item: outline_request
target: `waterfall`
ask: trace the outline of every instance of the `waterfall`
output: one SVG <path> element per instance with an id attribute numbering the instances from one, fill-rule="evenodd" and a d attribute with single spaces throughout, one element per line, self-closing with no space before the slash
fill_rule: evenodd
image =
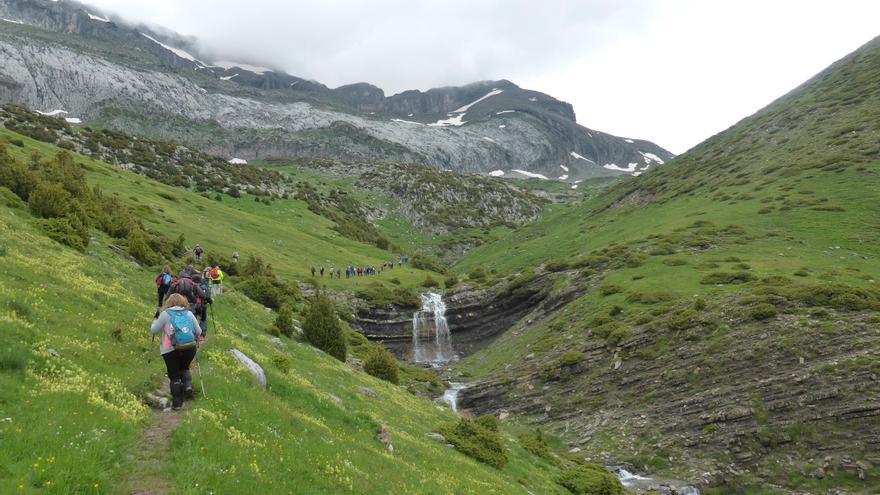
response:
<path id="1" fill-rule="evenodd" d="M 457 397 L 460 391 L 465 388 L 466 385 L 463 383 L 449 382 L 450 388 L 445 391 L 441 399 L 450 407 L 452 411 L 457 412 Z"/>
<path id="2" fill-rule="evenodd" d="M 434 293 L 425 293 L 420 296 L 422 302 L 421 309 L 413 314 L 413 361 L 418 362 L 436 364 L 443 364 L 456 358 L 452 348 L 451 337 L 445 314 L 446 308 L 441 295 Z"/>

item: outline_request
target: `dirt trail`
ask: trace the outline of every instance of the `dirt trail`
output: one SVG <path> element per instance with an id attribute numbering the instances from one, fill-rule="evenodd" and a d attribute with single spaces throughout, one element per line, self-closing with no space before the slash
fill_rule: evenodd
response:
<path id="1" fill-rule="evenodd" d="M 174 488 L 173 482 L 167 478 L 166 468 L 170 455 L 170 445 L 171 437 L 180 425 L 185 417 L 185 409 L 180 411 L 173 411 L 169 409 L 161 410 L 154 409 L 152 422 L 148 429 L 144 432 L 130 460 L 131 468 L 121 486 L 124 490 L 119 493 L 131 495 L 166 495 L 173 492 Z M 168 393 L 166 384 L 164 393 Z"/>

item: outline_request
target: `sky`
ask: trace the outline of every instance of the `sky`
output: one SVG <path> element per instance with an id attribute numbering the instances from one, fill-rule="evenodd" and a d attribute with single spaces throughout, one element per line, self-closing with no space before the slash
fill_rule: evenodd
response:
<path id="1" fill-rule="evenodd" d="M 602 0 L 360 0 L 84 0 L 103 13 L 114 13 L 134 21 L 161 26 L 197 39 L 202 50 L 223 59 L 269 66 L 334 87 L 361 81 L 379 86 L 389 95 L 406 90 L 466 84 L 474 81 L 504 79 L 572 103 L 581 125 L 620 136 L 650 140 L 678 154 L 753 113 L 880 33 L 880 2 L 873 0 Z"/>

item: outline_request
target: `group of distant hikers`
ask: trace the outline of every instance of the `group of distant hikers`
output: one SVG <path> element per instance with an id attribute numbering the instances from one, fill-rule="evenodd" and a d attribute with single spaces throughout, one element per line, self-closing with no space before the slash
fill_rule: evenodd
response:
<path id="1" fill-rule="evenodd" d="M 213 304 L 214 298 L 223 294 L 222 283 L 225 276 L 222 270 L 215 264 L 207 266 L 200 273 L 191 263 L 175 277 L 170 267 L 166 264 L 155 280 L 158 304 L 151 327 L 152 335 L 160 334 L 160 352 L 166 364 L 172 398 L 172 410 L 182 409 L 184 399 L 190 399 L 194 396 L 192 376 L 189 367 L 196 357 L 200 343 L 207 338 L 208 326 L 208 305 Z M 196 262 L 200 262 L 204 250 L 199 244 L 192 250 Z M 238 260 L 238 253 L 234 252 L 232 259 L 235 264 Z"/>
<path id="2" fill-rule="evenodd" d="M 315 277 L 318 273 L 322 279 L 326 272 L 331 279 L 335 276 L 337 279 L 341 279 L 344 272 L 346 279 L 379 274 L 387 270 L 393 270 L 395 266 L 395 259 L 388 262 L 384 263 L 378 268 L 374 266 L 357 266 L 349 265 L 346 269 L 330 267 L 327 271 L 324 266 L 317 267 L 311 265 L 310 270 L 311 276 Z M 409 262 L 409 256 L 399 256 L 396 261 L 398 269 Z"/>

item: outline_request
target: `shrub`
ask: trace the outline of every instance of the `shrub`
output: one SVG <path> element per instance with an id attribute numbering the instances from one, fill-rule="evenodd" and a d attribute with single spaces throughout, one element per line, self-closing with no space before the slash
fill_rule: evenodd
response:
<path id="1" fill-rule="evenodd" d="M 277 332 L 288 337 L 292 337 L 295 331 L 293 321 L 293 309 L 291 305 L 287 303 L 283 303 L 278 312 L 273 326 L 279 331 Z"/>
<path id="2" fill-rule="evenodd" d="M 686 330 L 696 325 L 697 321 L 697 313 L 689 308 L 685 310 L 680 310 L 667 321 L 667 328 L 672 331 L 679 331 Z"/>
<path id="3" fill-rule="evenodd" d="M 444 284 L 445 288 L 449 289 L 453 287 L 459 283 L 458 278 L 455 274 L 451 274 L 447 276 L 446 276 L 444 280 Z"/>
<path id="4" fill-rule="evenodd" d="M 540 429 L 536 429 L 534 432 L 525 433 L 519 436 L 519 443 L 525 450 L 537 456 L 547 459 L 552 459 L 552 455 Z"/>
<path id="5" fill-rule="evenodd" d="M 656 304 L 662 302 L 669 301 L 675 298 L 674 294 L 665 292 L 656 292 L 650 293 L 634 292 L 627 295 L 626 301 L 632 303 L 639 303 L 647 305 Z"/>
<path id="6" fill-rule="evenodd" d="M 364 361 L 364 371 L 373 376 L 394 384 L 399 384 L 398 363 L 394 356 L 382 346 L 375 346 Z"/>
<path id="7" fill-rule="evenodd" d="M 808 270 L 803 268 L 798 270 L 793 273 L 794 276 L 803 277 L 808 277 L 810 274 Z"/>
<path id="8" fill-rule="evenodd" d="M 564 353 L 559 359 L 559 365 L 564 367 L 568 367 L 573 366 L 579 363 L 583 358 L 584 354 L 579 351 L 574 350 Z"/>
<path id="9" fill-rule="evenodd" d="M 837 284 L 827 284 L 819 286 L 809 286 L 796 289 L 789 295 L 793 298 L 811 306 L 822 306 L 836 309 L 857 311 L 868 309 L 875 309 L 880 307 L 880 290 L 875 289 L 871 290 L 864 288 L 860 288 Z"/>
<path id="10" fill-rule="evenodd" d="M 270 359 L 273 365 L 277 369 L 284 374 L 288 373 L 292 367 L 292 361 L 287 355 L 277 352 L 275 352 Z"/>
<path id="11" fill-rule="evenodd" d="M 376 238 L 375 243 L 376 247 L 383 250 L 388 250 L 390 244 L 389 240 L 385 237 L 380 235 Z"/>
<path id="12" fill-rule="evenodd" d="M 560 272 L 565 270 L 569 268 L 571 264 L 567 261 L 561 260 L 555 260 L 548 262 L 545 266 L 545 270 L 552 272 Z"/>
<path id="13" fill-rule="evenodd" d="M 146 235 L 141 229 L 137 228 L 130 231 L 127 238 L 128 244 L 128 253 L 141 262 L 147 265 L 154 265 L 160 262 L 159 258 L 149 245 Z"/>
<path id="14" fill-rule="evenodd" d="M 673 246 L 669 244 L 661 244 L 652 248 L 649 252 L 649 254 L 655 256 L 670 255 L 675 254 L 675 250 Z"/>
<path id="15" fill-rule="evenodd" d="M 600 287 L 600 292 L 603 296 L 607 296 L 619 293 L 623 291 L 622 287 L 616 284 L 606 284 Z"/>
<path id="16" fill-rule="evenodd" d="M 446 268 L 437 260 L 421 254 L 416 254 L 411 257 L 409 262 L 414 268 L 419 269 L 432 271 L 437 273 L 444 274 L 447 272 Z"/>
<path id="17" fill-rule="evenodd" d="M 48 237 L 55 241 L 73 248 L 81 252 L 84 252 L 89 238 L 84 239 L 67 218 L 52 218 L 40 222 L 40 228 Z"/>
<path id="18" fill-rule="evenodd" d="M 485 281 L 487 277 L 486 271 L 481 267 L 477 267 L 473 269 L 468 273 L 468 279 L 476 281 Z"/>
<path id="19" fill-rule="evenodd" d="M 710 273 L 704 276 L 700 281 L 701 284 L 709 285 L 712 284 L 736 284 L 749 282 L 755 280 L 755 276 L 747 272 L 726 272 L 721 271 Z"/>
<path id="20" fill-rule="evenodd" d="M 749 315 L 751 319 L 762 321 L 775 317 L 777 313 L 776 307 L 771 304 L 765 303 L 761 303 L 756 306 L 750 310 Z"/>
<path id="21" fill-rule="evenodd" d="M 498 469 L 502 469 L 507 462 L 507 456 L 500 436 L 498 432 L 486 426 L 487 421 L 481 421 L 482 417 L 474 421 L 464 417 L 454 426 L 440 427 L 439 432 L 462 453 Z"/>
<path id="22" fill-rule="evenodd" d="M 700 311 L 704 310 L 707 306 L 707 304 L 705 300 L 701 298 L 697 298 L 699 299 L 696 299 L 693 305 L 693 309 L 696 311 Z"/>
<path id="23" fill-rule="evenodd" d="M 584 463 L 580 463 L 575 466 L 564 471 L 557 482 L 573 494 L 578 495 L 622 495 L 624 492 L 621 482 L 609 471 L 603 467 L 598 465 Z"/>
<path id="24" fill-rule="evenodd" d="M 31 316 L 29 307 L 17 301 L 8 301 L 7 306 L 10 312 L 14 313 L 17 318 L 27 321 L 30 321 L 30 316 Z"/>
<path id="25" fill-rule="evenodd" d="M 429 275 L 427 275 L 421 285 L 424 287 L 429 288 L 437 287 L 440 285 L 438 281 Z"/>
<path id="26" fill-rule="evenodd" d="M 344 362 L 346 357 L 346 343 L 340 322 L 332 302 L 326 292 L 317 290 L 306 308 L 303 323 L 304 337 L 315 347 Z"/>
<path id="27" fill-rule="evenodd" d="M 28 204 L 29 208 L 34 214 L 43 218 L 56 218 L 64 216 L 69 210 L 72 196 L 60 183 L 40 182 L 33 191 L 29 194 Z"/>
<path id="28" fill-rule="evenodd" d="M 14 208 L 21 209 L 25 207 L 25 204 L 16 194 L 6 187 L 0 186 L 0 205 L 5 206 L 10 208 Z"/>

